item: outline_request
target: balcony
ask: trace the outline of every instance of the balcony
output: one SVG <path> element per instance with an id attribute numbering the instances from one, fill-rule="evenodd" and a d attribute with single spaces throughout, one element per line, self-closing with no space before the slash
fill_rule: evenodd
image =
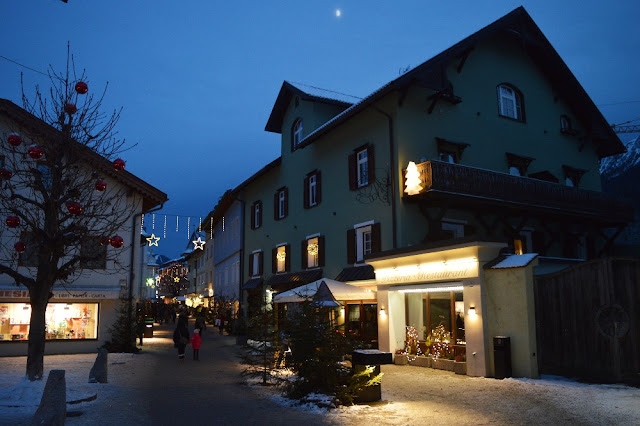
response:
<path id="1" fill-rule="evenodd" d="M 477 206 L 499 206 L 533 213 L 566 216 L 575 216 L 602 223 L 621 224 L 633 221 L 633 210 L 630 204 L 607 194 L 595 191 L 580 189 L 536 179 L 517 176 L 455 164 L 437 161 L 427 161 L 417 165 L 422 188 L 416 195 L 403 195 L 409 201 L 418 201 L 422 199 L 445 199 L 458 205 L 462 204 L 467 206 L 471 203 Z"/>

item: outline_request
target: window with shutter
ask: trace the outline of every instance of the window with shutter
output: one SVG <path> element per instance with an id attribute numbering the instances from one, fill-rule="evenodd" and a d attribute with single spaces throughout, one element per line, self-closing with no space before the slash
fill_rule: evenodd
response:
<path id="1" fill-rule="evenodd" d="M 288 189 L 285 187 L 278 189 L 274 195 L 274 219 L 279 220 L 284 219 L 288 214 Z"/>
<path id="2" fill-rule="evenodd" d="M 497 86 L 498 98 L 499 115 L 519 121 L 525 121 L 524 114 L 524 106 L 523 97 L 520 91 L 514 87 L 508 84 L 501 84 Z"/>

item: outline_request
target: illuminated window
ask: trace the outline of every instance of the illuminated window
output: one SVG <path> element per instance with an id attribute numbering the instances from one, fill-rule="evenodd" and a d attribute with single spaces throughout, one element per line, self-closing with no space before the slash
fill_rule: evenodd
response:
<path id="1" fill-rule="evenodd" d="M 276 272 L 280 273 L 286 271 L 288 252 L 287 254 L 286 246 L 279 246 L 276 250 L 276 262 L 277 266 L 276 268 Z"/>

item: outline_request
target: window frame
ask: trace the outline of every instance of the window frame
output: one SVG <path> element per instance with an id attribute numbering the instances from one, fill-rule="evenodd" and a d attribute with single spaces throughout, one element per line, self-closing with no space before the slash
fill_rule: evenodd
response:
<path id="1" fill-rule="evenodd" d="M 525 117 L 524 98 L 521 91 L 513 85 L 508 83 L 502 83 L 496 86 L 498 101 L 498 112 L 499 116 L 505 118 L 520 122 L 526 122 Z M 512 116 L 503 103 L 503 100 L 506 100 L 512 104 L 510 105 L 513 110 L 513 114 Z M 511 92 L 512 96 L 503 96 L 503 89 Z"/>
<path id="2" fill-rule="evenodd" d="M 285 273 L 289 272 L 290 268 L 290 263 L 291 255 L 290 244 L 286 243 L 282 243 L 275 246 L 272 250 L 272 273 L 277 274 Z M 281 249 L 285 252 L 285 259 L 281 261 L 276 258 Z"/>
<path id="3" fill-rule="evenodd" d="M 262 201 L 258 200 L 251 204 L 251 229 L 259 229 L 262 225 Z"/>
<path id="4" fill-rule="evenodd" d="M 304 179 L 303 186 L 303 207 L 307 209 L 315 207 L 319 205 L 321 201 L 321 172 L 318 170 L 314 170 L 306 175 Z"/>
<path id="5" fill-rule="evenodd" d="M 288 187 L 280 187 L 274 194 L 274 220 L 278 221 L 285 219 L 288 215 Z"/>
<path id="6" fill-rule="evenodd" d="M 292 151 L 296 150 L 300 144 L 303 139 L 303 131 L 304 127 L 302 118 L 297 118 L 292 125 L 291 130 L 291 141 Z"/>
<path id="7" fill-rule="evenodd" d="M 381 251 L 381 239 L 380 224 L 373 221 L 368 221 L 356 225 L 347 231 L 347 263 L 352 264 L 362 264 L 367 255 Z"/>
<path id="8" fill-rule="evenodd" d="M 370 144 L 365 144 L 353 150 L 353 152 L 348 156 L 349 178 L 349 186 L 350 190 L 357 190 L 369 186 L 375 182 L 375 169 L 374 146 Z"/>

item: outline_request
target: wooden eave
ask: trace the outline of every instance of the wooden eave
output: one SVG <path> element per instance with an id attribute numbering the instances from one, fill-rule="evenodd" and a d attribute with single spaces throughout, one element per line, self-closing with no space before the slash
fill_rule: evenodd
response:
<path id="1" fill-rule="evenodd" d="M 321 126 L 301 141 L 299 148 L 308 145 L 350 119 L 350 118 L 374 104 L 393 91 L 398 91 L 401 95 L 406 92 L 408 85 L 416 85 L 440 92 L 446 89 L 448 83 L 443 69 L 454 61 L 458 61 L 458 68 L 472 49 L 481 41 L 497 35 L 513 37 L 518 40 L 549 79 L 555 91 L 563 98 L 567 100 L 570 107 L 581 123 L 588 128 L 588 137 L 595 145 L 600 158 L 623 153 L 626 149 L 579 82 L 524 8 L 520 6 L 508 14 L 473 34 L 415 68 L 383 86 L 358 103 L 352 106 L 336 117 Z"/>
<path id="2" fill-rule="evenodd" d="M 282 131 L 282 125 L 286 111 L 290 104 L 293 97 L 298 96 L 302 100 L 308 100 L 332 105 L 336 105 L 345 108 L 350 107 L 351 103 L 344 102 L 339 100 L 312 95 L 305 92 L 294 86 L 286 81 L 284 81 L 279 92 L 267 123 L 264 129 L 267 131 L 280 134 Z"/>
<path id="3" fill-rule="evenodd" d="M 101 173 L 112 178 L 118 182 L 140 193 L 143 197 L 143 211 L 147 211 L 157 206 L 165 203 L 168 199 L 167 194 L 154 187 L 138 177 L 125 170 L 119 171 L 114 170 L 112 162 L 84 145 L 77 143 L 81 150 L 81 155 L 86 159 L 87 163 L 92 165 Z M 54 139 L 60 137 L 60 131 L 51 126 L 42 120 L 6 99 L 0 99 L 0 113 L 16 123 L 19 127 L 28 129 L 40 137 Z"/>

